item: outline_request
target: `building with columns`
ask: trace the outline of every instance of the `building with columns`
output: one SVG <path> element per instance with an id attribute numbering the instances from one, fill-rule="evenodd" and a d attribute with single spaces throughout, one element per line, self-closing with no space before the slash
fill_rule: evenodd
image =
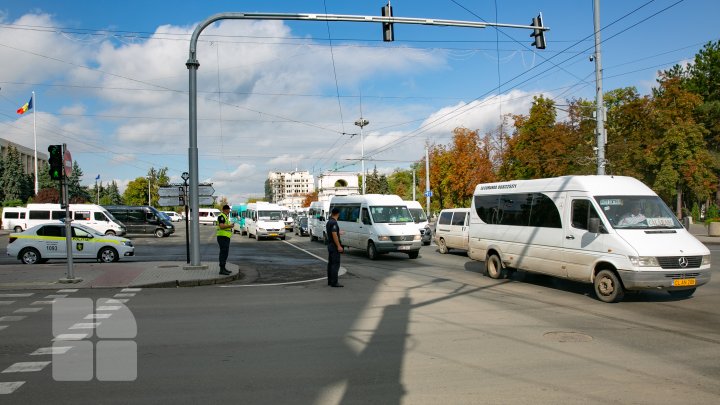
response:
<path id="1" fill-rule="evenodd" d="M 21 165 L 23 169 L 24 173 L 34 176 L 35 172 L 34 154 L 34 150 L 12 142 L 4 139 L 0 138 L 0 154 L 4 159 L 7 154 L 7 150 L 10 145 L 17 150 L 20 156 Z M 47 153 L 42 153 L 38 151 L 37 155 L 38 161 L 38 170 L 42 168 L 44 163 L 47 163 L 49 157 Z"/>

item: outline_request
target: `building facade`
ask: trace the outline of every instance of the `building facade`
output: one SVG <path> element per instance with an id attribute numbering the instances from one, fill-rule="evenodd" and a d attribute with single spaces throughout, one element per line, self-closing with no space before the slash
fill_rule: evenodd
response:
<path id="1" fill-rule="evenodd" d="M 333 196 L 344 196 L 356 194 L 360 194 L 359 179 L 358 173 L 354 172 L 327 172 L 320 175 L 318 179 L 318 199 L 321 201 L 329 200 Z"/>
<path id="2" fill-rule="evenodd" d="M 267 198 L 270 202 L 286 206 L 292 209 L 297 209 L 293 206 L 299 206 L 306 195 L 315 191 L 314 177 L 307 171 L 295 171 L 291 172 L 269 172 L 267 183 L 267 189 L 268 193 Z"/>
<path id="3" fill-rule="evenodd" d="M 4 159 L 7 154 L 8 147 L 13 147 L 18 151 L 21 163 L 24 173 L 34 176 L 35 172 L 34 154 L 34 150 L 12 142 L 4 139 L 0 138 L 0 154 Z M 48 153 L 42 153 L 38 151 L 37 155 L 38 161 L 38 171 L 42 168 L 44 163 L 47 163 L 48 159 Z"/>

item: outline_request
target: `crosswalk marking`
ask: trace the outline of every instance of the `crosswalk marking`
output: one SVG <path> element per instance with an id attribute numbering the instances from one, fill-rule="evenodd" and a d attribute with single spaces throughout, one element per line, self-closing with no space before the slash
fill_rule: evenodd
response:
<path id="1" fill-rule="evenodd" d="M 38 312 L 42 310 L 42 308 L 20 308 L 16 310 L 15 309 L 14 313 L 33 313 Z"/>
<path id="2" fill-rule="evenodd" d="M 53 355 L 64 354 L 68 352 L 73 346 L 54 346 L 52 347 L 38 348 L 35 352 L 29 354 L 32 355 Z"/>
<path id="3" fill-rule="evenodd" d="M 40 371 L 46 367 L 51 361 L 47 361 L 45 362 L 19 362 L 12 365 L 3 371 L 1 373 L 26 372 L 33 372 Z"/>
<path id="4" fill-rule="evenodd" d="M 73 293 L 78 291 L 78 289 L 62 289 L 57 291 L 59 293 Z"/>
<path id="5" fill-rule="evenodd" d="M 142 291 L 142 288 L 124 288 L 120 291 L 123 292 L 138 292 Z"/>
<path id="6" fill-rule="evenodd" d="M 14 382 L 0 382 L 0 395 L 6 394 L 10 394 L 12 393 L 25 383 L 25 381 L 18 381 Z"/>
<path id="7" fill-rule="evenodd" d="M 121 308 L 123 307 L 119 306 L 115 305 L 116 306 L 100 306 L 96 307 L 96 311 L 113 311 Z"/>
<path id="8" fill-rule="evenodd" d="M 102 322 L 93 322 L 89 323 L 77 323 L 73 325 L 68 329 L 70 330 L 85 329 L 93 329 L 98 327 L 101 323 Z"/>
<path id="9" fill-rule="evenodd" d="M 39 301 L 36 301 L 31 304 L 32 305 L 50 305 L 54 304 L 55 301 L 53 300 L 43 300 Z"/>
<path id="10" fill-rule="evenodd" d="M 111 317 L 112 315 L 112 313 L 106 313 L 102 314 L 90 314 L 84 317 L 84 319 L 88 320 L 95 319 L 107 319 Z"/>
<path id="11" fill-rule="evenodd" d="M 135 293 L 118 293 L 113 296 L 117 298 L 129 297 L 133 297 L 137 294 Z"/>
<path id="12" fill-rule="evenodd" d="M 104 301 L 107 304 L 116 304 L 123 303 L 123 304 L 129 301 L 129 299 L 108 299 Z"/>
<path id="13" fill-rule="evenodd" d="M 8 327 L 7 325 L 0 325 L 0 331 Z"/>
<path id="14" fill-rule="evenodd" d="M 4 316 L 0 317 L 0 322 L 7 322 L 18 321 L 22 320 L 26 318 L 26 316 Z"/>
<path id="15" fill-rule="evenodd" d="M 52 295 L 48 295 L 44 298 L 52 299 L 63 298 L 65 298 L 69 295 L 65 294 L 50 294 Z"/>
<path id="16" fill-rule="evenodd" d="M 16 302 L 14 301 L 0 301 L 0 306 L 9 305 L 10 305 L 12 304 Z"/>
<path id="17" fill-rule="evenodd" d="M 33 293 L 2 293 L 4 294 L 0 294 L 0 298 L 14 298 L 29 297 L 35 294 Z"/>
<path id="18" fill-rule="evenodd" d="M 90 335 L 87 333 L 81 333 L 77 334 L 60 334 L 56 337 L 52 340 L 54 341 L 73 340 L 81 340 L 86 338 Z"/>

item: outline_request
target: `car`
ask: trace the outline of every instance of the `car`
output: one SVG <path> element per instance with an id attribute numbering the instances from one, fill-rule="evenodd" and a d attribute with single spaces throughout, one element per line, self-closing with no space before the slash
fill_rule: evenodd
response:
<path id="1" fill-rule="evenodd" d="M 7 249 L 7 255 L 16 258 L 25 264 L 43 263 L 50 259 L 67 259 L 66 226 L 62 221 L 55 221 L 34 226 L 23 232 L 10 234 Z M 91 258 L 103 263 L 116 262 L 121 258 L 135 255 L 132 241 L 126 238 L 102 234 L 86 226 L 77 224 L 71 224 L 72 234 L 72 254 L 74 259 Z"/>
<path id="2" fill-rule="evenodd" d="M 304 236 L 309 235 L 308 222 L 308 218 L 306 217 L 298 217 L 294 223 L 293 228 L 295 236 L 296 235 Z"/>
<path id="3" fill-rule="evenodd" d="M 183 220 L 183 216 L 180 214 L 176 212 L 172 211 L 161 211 L 173 222 L 178 222 L 182 220 Z"/>

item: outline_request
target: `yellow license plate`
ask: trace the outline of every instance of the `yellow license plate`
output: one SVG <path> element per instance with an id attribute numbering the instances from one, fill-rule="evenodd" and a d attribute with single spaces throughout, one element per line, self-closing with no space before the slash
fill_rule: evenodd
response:
<path id="1" fill-rule="evenodd" d="M 274 233 L 273 234 L 269 234 L 270 237 L 275 237 L 279 235 Z"/>
<path id="2" fill-rule="evenodd" d="M 673 286 L 692 286 L 696 285 L 696 279 L 677 279 L 673 280 Z"/>

